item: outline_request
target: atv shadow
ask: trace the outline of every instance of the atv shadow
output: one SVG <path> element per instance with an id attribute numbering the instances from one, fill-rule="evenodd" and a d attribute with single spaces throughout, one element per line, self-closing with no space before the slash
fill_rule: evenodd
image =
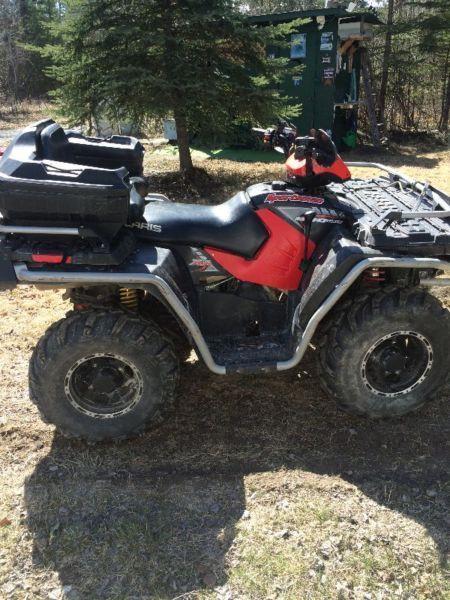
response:
<path id="1" fill-rule="evenodd" d="M 40 568 L 57 570 L 62 585 L 73 586 L 80 598 L 173 598 L 197 590 L 225 585 L 227 578 L 226 555 L 235 536 L 235 527 L 246 507 L 244 477 L 248 474 L 285 468 L 339 477 L 357 486 L 361 492 L 378 503 L 403 514 L 426 527 L 443 556 L 446 549 L 446 508 L 441 487 L 449 467 L 445 449 L 448 442 L 449 402 L 444 398 L 417 414 L 395 421 L 372 422 L 343 415 L 318 390 L 318 379 L 308 373 L 313 367 L 309 356 L 300 373 L 294 371 L 274 376 L 221 378 L 208 373 L 200 363 L 186 364 L 183 371 L 179 405 L 161 429 L 130 442 L 92 446 L 55 437 L 50 451 L 26 482 L 25 493 L 28 526 L 34 540 L 33 561 Z"/>

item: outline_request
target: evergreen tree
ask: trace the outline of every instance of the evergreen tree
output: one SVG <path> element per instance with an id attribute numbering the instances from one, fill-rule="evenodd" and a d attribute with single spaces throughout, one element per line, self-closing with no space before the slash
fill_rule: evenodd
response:
<path id="1" fill-rule="evenodd" d="M 9 0 L 0 0 L 0 97 L 9 100 L 16 101 L 19 95 L 22 68 L 25 62 L 25 54 L 23 50 L 20 46 L 20 42 L 22 35 L 22 22 L 18 4 Z"/>
<path id="2" fill-rule="evenodd" d="M 296 11 L 309 10 L 324 7 L 324 0 L 244 0 L 241 2 L 242 10 L 255 15 L 261 14 L 278 13 Z"/>
<path id="3" fill-rule="evenodd" d="M 52 0 L 0 0 L 0 95 L 14 102 L 27 97 L 37 97 L 47 93 L 52 83 L 44 72 L 49 65 L 48 59 L 42 56 L 41 50 L 52 41 L 50 26 L 58 16 L 57 4 Z"/>
<path id="4" fill-rule="evenodd" d="M 49 59 L 43 51 L 46 46 L 54 42 L 52 27 L 60 15 L 60 6 L 52 0 L 21 0 L 22 26 L 22 48 L 27 52 L 27 64 L 22 84 L 23 94 L 29 97 L 38 97 L 47 93 L 54 83 L 48 76 L 47 70 L 50 65 Z"/>
<path id="5" fill-rule="evenodd" d="M 52 49 L 55 64 L 52 73 L 61 84 L 57 92 L 57 99 L 72 122 L 91 122 L 99 108 L 109 117 L 126 116 L 139 123 L 144 116 L 174 116 L 176 122 L 181 170 L 187 173 L 193 169 L 189 146 L 189 133 L 208 126 L 217 131 L 235 118 L 264 122 L 281 113 L 292 117 L 299 107 L 288 107 L 288 99 L 282 98 L 276 90 L 277 84 L 286 74 L 286 59 L 269 59 L 265 45 L 286 43 L 286 37 L 299 23 L 293 23 L 275 28 L 252 28 L 233 0 L 130 0 L 125 3 L 120 0 L 68 0 L 66 13 L 59 31 L 63 44 Z"/>

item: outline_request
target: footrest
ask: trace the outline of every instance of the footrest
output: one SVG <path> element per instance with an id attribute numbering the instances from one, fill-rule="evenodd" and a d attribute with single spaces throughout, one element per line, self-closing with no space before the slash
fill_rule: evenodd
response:
<path id="1" fill-rule="evenodd" d="M 263 372 L 276 371 L 276 366 L 278 362 L 289 359 L 293 355 L 292 341 L 285 336 L 275 335 L 273 336 L 237 337 L 233 338 L 229 337 L 216 337 L 212 339 L 208 339 L 207 342 L 214 359 L 217 363 L 225 366 L 228 372 L 244 373 L 255 372 Z"/>

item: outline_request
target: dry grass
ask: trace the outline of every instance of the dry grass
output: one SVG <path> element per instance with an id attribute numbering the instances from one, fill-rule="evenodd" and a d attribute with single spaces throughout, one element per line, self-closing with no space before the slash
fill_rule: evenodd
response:
<path id="1" fill-rule="evenodd" d="M 426 410 L 398 421 L 375 423 L 342 415 L 318 389 L 312 356 L 296 371 L 269 377 L 216 377 L 195 361 L 184 365 L 178 406 L 160 430 L 128 443 L 91 446 L 62 439 L 41 422 L 27 395 L 27 364 L 31 349 L 47 325 L 63 315 L 66 307 L 57 293 L 21 289 L 0 295 L 0 337 L 2 350 L 0 402 L 3 410 L 0 431 L 0 519 L 9 519 L 0 529 L 0 596 L 7 598 L 42 598 L 66 596 L 76 598 L 174 598 L 184 593 L 189 598 L 433 598 L 446 598 L 445 557 L 448 547 L 448 438 L 449 407 L 447 394 Z"/>
<path id="2" fill-rule="evenodd" d="M 54 106 L 46 100 L 40 101 L 25 101 L 13 106 L 6 106 L 4 105 L 0 107 L 0 129 L 6 129 L 10 130 L 23 127 L 29 123 L 39 120 L 47 116 L 54 116 L 56 113 Z"/>
<path id="3" fill-rule="evenodd" d="M 161 430 L 126 443 L 91 446 L 63 439 L 42 423 L 28 398 L 27 369 L 29 355 L 39 336 L 68 309 L 58 292 L 39 292 L 29 287 L 0 294 L 0 405 L 0 597 L 11 599 L 167 599 L 171 598 L 268 599 L 445 599 L 450 592 L 445 580 L 449 537 L 449 394 L 419 413 L 393 422 L 371 422 L 342 415 L 319 390 L 312 355 L 297 370 L 273 376 L 220 378 L 209 373 L 198 361 L 184 364 L 178 404 Z M 149 157 L 147 165 L 156 174 L 153 185 L 175 193 L 181 199 L 192 193 L 199 201 L 217 201 L 250 180 L 276 177 L 278 165 L 248 165 L 218 161 L 202 163 L 211 177 L 180 188 L 173 162 Z M 431 152 L 418 157 L 407 153 L 386 158 L 394 165 L 448 189 L 448 152 Z"/>

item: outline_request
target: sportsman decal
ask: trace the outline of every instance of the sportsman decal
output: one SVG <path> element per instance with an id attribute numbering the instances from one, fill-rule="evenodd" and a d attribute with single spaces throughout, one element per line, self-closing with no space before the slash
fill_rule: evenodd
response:
<path id="1" fill-rule="evenodd" d="M 290 194 L 286 193 L 282 194 L 271 193 L 267 195 L 263 203 L 267 203 L 271 204 L 277 202 L 299 202 L 318 205 L 322 205 L 324 203 L 324 199 L 319 197 L 308 196 L 297 194 Z"/>
<path id="2" fill-rule="evenodd" d="M 211 260 L 194 259 L 190 264 L 191 266 L 195 266 L 196 267 L 202 272 L 213 270 L 217 270 L 216 269 L 211 267 L 213 267 Z"/>

